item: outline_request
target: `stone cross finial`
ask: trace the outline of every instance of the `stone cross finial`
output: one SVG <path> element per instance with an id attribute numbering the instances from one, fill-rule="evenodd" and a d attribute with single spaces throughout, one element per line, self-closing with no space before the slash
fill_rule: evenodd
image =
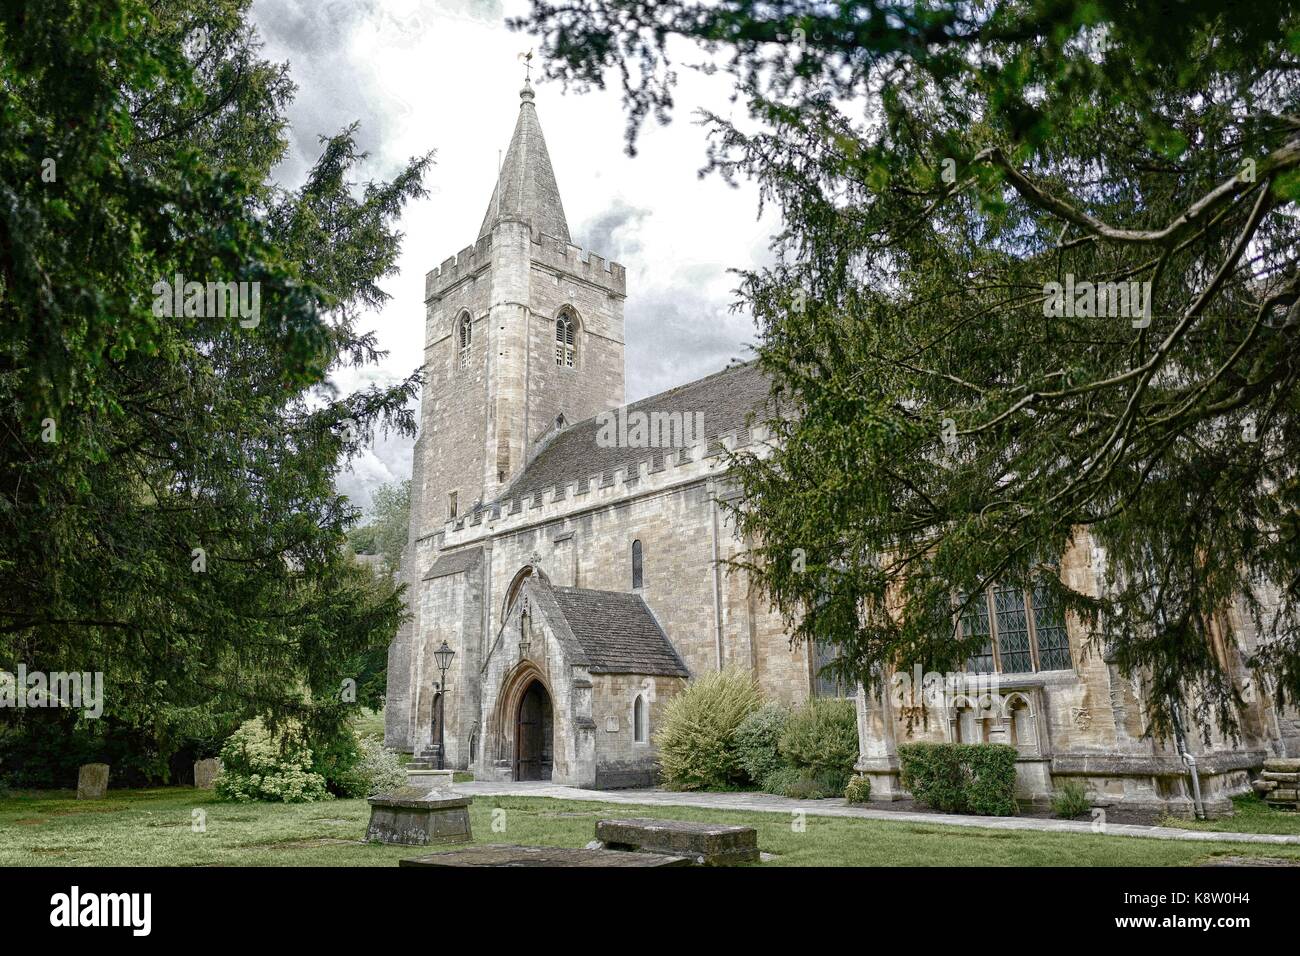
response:
<path id="1" fill-rule="evenodd" d="M 529 557 L 529 563 L 535 567 L 540 565 L 541 556 L 539 552 L 533 551 Z"/>

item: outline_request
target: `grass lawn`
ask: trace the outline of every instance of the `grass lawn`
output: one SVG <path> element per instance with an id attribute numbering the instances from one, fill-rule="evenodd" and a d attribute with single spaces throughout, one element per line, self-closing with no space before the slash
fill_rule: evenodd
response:
<path id="1" fill-rule="evenodd" d="M 72 792 L 20 792 L 0 801 L 0 865 L 194 865 L 391 866 L 423 849 L 362 844 L 369 808 L 363 799 L 293 805 L 220 803 L 211 792 L 185 788 L 110 791 L 106 800 L 79 803 Z M 790 818 L 781 814 L 599 804 L 543 798 L 477 797 L 470 810 L 476 841 L 581 847 L 593 838 L 595 821 L 603 816 L 651 816 L 753 825 L 758 828 L 760 848 L 777 856 L 768 865 L 816 866 L 995 865 L 1165 866 L 1198 864 L 1214 856 L 1262 856 L 1300 858 L 1300 847 L 1262 847 L 1245 844 L 1176 842 L 1103 836 L 987 830 L 807 816 L 805 832 L 793 832 Z M 206 815 L 206 833 L 191 831 L 195 809 Z M 504 832 L 493 832 L 493 809 L 504 809 Z"/>
<path id="2" fill-rule="evenodd" d="M 1252 792 L 1233 798 L 1235 812 L 1233 817 L 1210 820 L 1196 820 L 1181 818 L 1169 818 L 1161 821 L 1161 825 L 1212 832 L 1234 832 L 1300 835 L 1300 812 L 1274 808 Z"/>

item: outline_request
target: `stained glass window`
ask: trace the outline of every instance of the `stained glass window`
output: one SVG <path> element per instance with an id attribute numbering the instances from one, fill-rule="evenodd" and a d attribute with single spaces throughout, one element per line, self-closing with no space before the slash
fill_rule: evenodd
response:
<path id="1" fill-rule="evenodd" d="M 1040 670 L 1070 669 L 1072 665 L 1067 631 L 1059 608 L 1045 587 L 1039 586 L 1032 591 L 1032 599 L 1039 665 Z"/>
<path id="2" fill-rule="evenodd" d="M 998 644 L 998 654 L 1002 672 L 1007 673 L 1029 672 L 1034 670 L 1029 638 L 1029 629 L 1023 592 L 1015 588 L 997 587 L 993 593 L 994 610 Z"/>
<path id="3" fill-rule="evenodd" d="M 823 698 L 840 698 L 848 696 L 846 684 L 838 674 L 822 672 L 825 667 L 838 659 L 840 655 L 838 645 L 817 641 L 813 643 L 814 695 Z"/>
<path id="4" fill-rule="evenodd" d="M 1045 586 L 1037 586 L 1027 593 L 1014 587 L 996 586 L 978 600 L 972 601 L 961 612 L 961 635 L 963 639 L 985 637 L 986 642 L 968 658 L 965 669 L 970 672 L 1028 673 L 1037 671 L 1069 669 L 1073 667 L 1067 629 L 1060 609 Z"/>
<path id="5" fill-rule="evenodd" d="M 966 669 L 972 672 L 991 672 L 995 670 L 995 663 L 992 645 L 988 638 L 990 634 L 988 606 L 986 595 L 982 594 L 968 604 L 961 618 L 961 631 L 963 639 L 981 636 L 987 638 L 981 649 L 971 655 L 967 662 Z"/>

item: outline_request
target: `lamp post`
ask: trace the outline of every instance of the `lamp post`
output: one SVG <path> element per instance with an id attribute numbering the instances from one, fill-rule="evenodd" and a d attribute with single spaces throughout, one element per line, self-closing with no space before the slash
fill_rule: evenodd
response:
<path id="1" fill-rule="evenodd" d="M 445 713 L 445 678 L 446 672 L 455 654 L 444 639 L 439 649 L 434 652 L 434 657 L 441 671 L 439 702 L 440 709 L 438 723 L 439 732 L 438 747 L 438 770 L 444 769 L 444 752 L 445 748 L 444 735 Z"/>

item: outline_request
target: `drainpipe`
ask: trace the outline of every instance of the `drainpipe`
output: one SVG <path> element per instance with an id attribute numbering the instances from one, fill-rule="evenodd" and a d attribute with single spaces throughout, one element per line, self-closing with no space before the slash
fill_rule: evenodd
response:
<path id="1" fill-rule="evenodd" d="M 1176 743 L 1182 759 L 1188 769 L 1190 776 L 1195 815 L 1197 819 L 1206 819 L 1206 814 L 1203 803 L 1200 789 L 1196 758 L 1188 749 L 1177 702 L 1173 701 L 1171 713 L 1175 734 Z"/>

